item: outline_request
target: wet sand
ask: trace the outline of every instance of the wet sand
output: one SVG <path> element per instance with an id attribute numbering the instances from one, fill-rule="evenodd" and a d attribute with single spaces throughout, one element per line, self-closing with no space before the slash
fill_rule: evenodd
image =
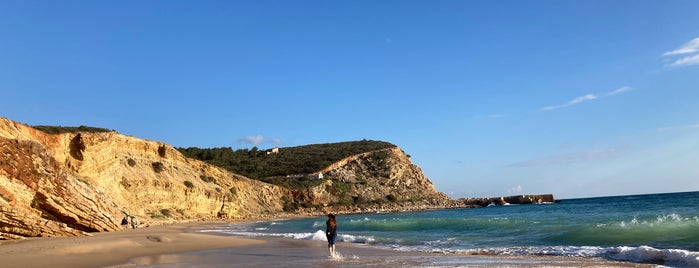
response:
<path id="1" fill-rule="evenodd" d="M 371 246 L 348 243 L 337 243 L 337 250 L 340 256 L 333 258 L 328 257 L 326 243 L 322 241 L 314 241 L 298 240 L 287 238 L 274 238 L 262 237 L 257 239 L 266 242 L 242 247 L 175 254 L 169 254 L 136 258 L 130 260 L 126 263 L 111 267 L 274 267 L 652 267 L 645 265 L 610 261 L 601 259 L 590 259 L 566 257 L 526 256 L 509 257 L 495 256 L 469 256 L 435 253 L 398 251 Z"/>
<path id="2" fill-rule="evenodd" d="M 0 257 L 3 267 L 214 267 L 587 267 L 653 267 L 646 265 L 611 261 L 600 259 L 540 256 L 518 256 L 514 257 L 492 256 L 468 256 L 449 254 L 418 252 L 407 252 L 350 243 L 337 243 L 337 250 L 341 256 L 329 259 L 326 243 L 322 241 L 310 241 L 287 238 L 275 238 L 261 237 L 252 239 L 217 235 L 210 233 L 194 233 L 187 230 L 204 229 L 208 226 L 220 226 L 228 223 L 188 223 L 96 234 L 85 237 L 35 238 L 19 241 L 0 241 Z"/>

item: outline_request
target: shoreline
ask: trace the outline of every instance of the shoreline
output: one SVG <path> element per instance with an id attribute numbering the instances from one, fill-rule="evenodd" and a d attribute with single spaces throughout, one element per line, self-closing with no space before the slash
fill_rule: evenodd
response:
<path id="1" fill-rule="evenodd" d="M 132 258 L 147 256 L 247 246 L 266 242 L 253 239 L 219 236 L 202 233 L 189 232 L 185 230 L 189 228 L 223 225 L 228 222 L 188 222 L 131 229 L 127 229 L 111 232 L 91 233 L 87 236 L 27 238 L 22 240 L 10 240 L 0 241 L 0 257 L 3 263 L 3 267 L 52 267 L 56 268 L 81 267 L 102 267 L 123 263 Z"/>
<path id="2" fill-rule="evenodd" d="M 436 267 L 481 267 L 485 266 L 514 267 L 585 267 L 594 266 L 617 267 L 654 267 L 653 265 L 614 261 L 594 258 L 546 256 L 491 256 L 401 251 L 361 244 L 341 242 L 336 247 L 342 258 L 328 258 L 326 243 L 322 241 L 300 240 L 291 238 L 265 237 L 246 238 L 213 233 L 203 233 L 195 231 L 204 229 L 248 222 L 244 221 L 220 222 L 189 222 L 104 233 L 94 233 L 89 236 L 73 237 L 30 238 L 23 240 L 10 240 L 0 242 L 0 257 L 3 261 L 3 267 L 141 267 L 146 266 L 189 267 L 268 266 L 284 267 L 317 266 L 335 267 L 392 266 L 411 267 L 427 266 Z"/>
<path id="3" fill-rule="evenodd" d="M 651 265 L 611 261 L 597 258 L 568 257 L 554 256 L 483 256 L 400 251 L 366 245 L 342 242 L 337 243 L 337 251 L 340 256 L 333 258 L 328 257 L 326 245 L 324 241 L 299 240 L 290 238 L 268 237 L 259 237 L 264 243 L 241 247 L 213 250 L 156 255 L 134 258 L 126 262 L 108 267 L 115 268 L 142 267 L 147 266 L 176 267 L 292 267 L 392 267 L 573 267 L 655 267 Z"/>

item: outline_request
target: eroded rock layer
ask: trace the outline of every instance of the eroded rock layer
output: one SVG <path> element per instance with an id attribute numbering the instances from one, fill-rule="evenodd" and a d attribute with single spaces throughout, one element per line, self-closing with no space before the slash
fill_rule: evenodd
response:
<path id="1" fill-rule="evenodd" d="M 116 132 L 47 134 L 29 126 L 0 117 L 0 239 L 12 239 L 24 237 L 79 235 L 99 231 L 112 231 L 122 228 L 120 221 L 126 216 L 135 216 L 141 224 L 196 219 L 223 219 L 265 217 L 301 211 L 310 212 L 408 208 L 413 209 L 450 206 L 454 204 L 447 196 L 437 191 L 432 183 L 401 149 L 397 147 L 351 156 L 317 172 L 324 175 L 316 185 L 307 189 L 289 189 L 247 178 L 199 161 L 187 158 L 168 144 L 126 136 Z"/>

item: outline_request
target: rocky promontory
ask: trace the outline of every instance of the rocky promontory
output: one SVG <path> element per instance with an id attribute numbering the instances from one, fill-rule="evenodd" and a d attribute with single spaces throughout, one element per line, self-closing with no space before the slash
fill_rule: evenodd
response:
<path id="1" fill-rule="evenodd" d="M 458 205 L 446 195 L 437 191 L 432 183 L 399 147 L 393 147 L 349 156 L 326 167 L 300 177 L 315 176 L 312 186 L 301 188 L 289 188 L 252 179 L 204 162 L 183 156 L 181 152 L 166 143 L 136 138 L 109 131 L 100 132 L 76 131 L 49 134 L 30 126 L 0 117 L 0 239 L 14 239 L 23 237 L 81 235 L 91 232 L 114 231 L 122 228 L 121 221 L 126 216 L 135 217 L 141 225 L 188 220 L 255 218 L 304 213 L 322 213 L 326 211 L 360 212 L 365 211 L 440 208 Z"/>
<path id="2" fill-rule="evenodd" d="M 479 198 L 462 198 L 457 200 L 457 202 L 464 205 L 468 207 L 483 207 L 497 205 L 525 204 L 535 204 L 554 203 L 555 201 L 553 194 L 542 194 L 540 195 L 525 195 L 505 196 L 501 197 Z"/>

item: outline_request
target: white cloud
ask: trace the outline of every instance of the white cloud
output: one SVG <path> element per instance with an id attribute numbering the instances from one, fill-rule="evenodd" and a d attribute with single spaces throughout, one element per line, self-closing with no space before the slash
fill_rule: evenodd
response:
<path id="1" fill-rule="evenodd" d="M 624 86 L 624 87 L 619 88 L 615 90 L 611 91 L 606 94 L 608 96 L 612 96 L 628 92 L 629 91 L 633 90 L 634 89 L 628 86 Z"/>
<path id="2" fill-rule="evenodd" d="M 678 59 L 676 58 L 669 66 L 682 66 L 699 65 L 699 36 L 677 49 L 663 53 L 665 54 L 662 55 L 666 57 L 671 56 L 675 56 L 682 55 L 682 57 Z"/>
<path id="3" fill-rule="evenodd" d="M 680 48 L 670 51 L 664 53 L 663 56 L 668 56 L 679 55 L 695 53 L 699 52 L 699 37 L 697 37 L 680 47 Z"/>
<path id="4" fill-rule="evenodd" d="M 660 127 L 656 129 L 656 131 L 661 132 L 673 131 L 678 130 L 684 130 L 695 129 L 699 129 L 699 124 L 694 124 L 692 125 L 682 125 L 674 126 Z"/>
<path id="5" fill-rule="evenodd" d="M 518 194 L 522 193 L 522 187 L 521 185 L 517 185 L 516 187 L 511 188 L 507 190 L 508 193 L 513 194 Z"/>
<path id="6" fill-rule="evenodd" d="M 264 141 L 264 136 L 260 135 L 255 135 L 257 136 L 248 136 L 244 138 L 240 139 L 240 141 L 248 143 L 254 146 L 256 146 L 260 144 Z"/>
<path id="7" fill-rule="evenodd" d="M 489 114 L 487 115 L 479 115 L 473 116 L 473 119 L 496 119 L 501 118 L 506 116 L 507 115 L 499 114 Z"/>
<path id="8" fill-rule="evenodd" d="M 581 96 L 574 99 L 564 104 L 551 106 L 548 106 L 541 108 L 542 111 L 558 109 L 575 105 L 588 101 L 597 99 L 599 98 L 595 95 L 591 94 L 586 94 L 588 95 Z"/>
<path id="9" fill-rule="evenodd" d="M 604 97 L 608 97 L 618 95 L 634 90 L 634 88 L 628 86 L 624 86 L 619 88 L 600 95 L 601 97 L 593 94 L 589 94 L 582 96 L 576 98 L 564 104 L 548 106 L 543 107 L 539 110 L 546 111 L 558 109 L 575 105 L 579 104 L 583 102 L 594 100 Z"/>
<path id="10" fill-rule="evenodd" d="M 696 55 L 684 57 L 675 61 L 670 65 L 672 66 L 683 66 L 698 65 L 699 63 L 699 54 L 696 54 Z"/>

